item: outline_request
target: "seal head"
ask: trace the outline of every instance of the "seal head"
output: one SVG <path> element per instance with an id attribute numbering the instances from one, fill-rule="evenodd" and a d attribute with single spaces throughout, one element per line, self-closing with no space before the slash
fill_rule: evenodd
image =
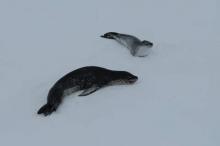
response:
<path id="1" fill-rule="evenodd" d="M 135 83 L 138 79 L 138 77 L 126 71 L 119 71 L 115 72 L 113 76 L 114 76 L 114 78 L 111 82 L 110 84 L 114 85 L 118 84 L 120 85 L 127 84 L 131 84 Z"/>

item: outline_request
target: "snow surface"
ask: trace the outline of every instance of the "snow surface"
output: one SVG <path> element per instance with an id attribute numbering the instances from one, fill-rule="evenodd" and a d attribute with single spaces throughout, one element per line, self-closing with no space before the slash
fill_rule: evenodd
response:
<path id="1" fill-rule="evenodd" d="M 219 113 L 220 94 L 219 90 L 220 84 L 220 70 L 219 66 L 220 58 L 220 2 L 216 0 L 115 0 L 108 1 L 98 0 L 89 1 L 82 0 L 18 0 L 0 0 L 0 86 L 1 90 L 0 107 L 0 146 L 25 146 L 29 145 L 36 146 L 70 146 L 197 146 L 220 146 L 220 118 Z M 85 97 L 79 97 L 75 94 L 67 97 L 56 113 L 46 117 L 40 116 L 35 113 L 46 101 L 47 93 L 53 83 L 65 74 L 80 67 L 88 65 L 95 65 L 118 70 L 127 70 L 139 76 L 139 81 L 131 86 L 112 86 Z M 108 31 L 113 31 L 135 35 L 141 39 L 145 39 L 151 41 L 155 44 L 150 55 L 145 58 L 132 57 L 125 48 L 112 41 L 98 37 Z"/>

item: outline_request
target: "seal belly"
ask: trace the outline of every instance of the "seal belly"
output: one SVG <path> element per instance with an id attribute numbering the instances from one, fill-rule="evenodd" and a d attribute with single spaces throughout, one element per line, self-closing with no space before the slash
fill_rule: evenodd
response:
<path id="1" fill-rule="evenodd" d="M 120 44 L 125 47 L 129 50 L 133 49 L 132 48 L 133 41 L 128 38 L 122 37 L 115 37 L 116 39 L 115 40 Z"/>
<path id="2" fill-rule="evenodd" d="M 79 91 L 80 87 L 76 86 L 76 87 L 69 88 L 64 90 L 63 92 L 63 96 L 67 96 L 77 91 Z"/>
<path id="3" fill-rule="evenodd" d="M 148 56 L 151 52 L 151 48 L 145 46 L 141 46 L 139 47 L 138 47 L 136 51 L 135 56 L 142 57 Z"/>

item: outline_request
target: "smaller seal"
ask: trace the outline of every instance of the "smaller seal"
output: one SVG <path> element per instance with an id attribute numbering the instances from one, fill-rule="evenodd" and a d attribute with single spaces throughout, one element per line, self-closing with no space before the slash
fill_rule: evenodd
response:
<path id="1" fill-rule="evenodd" d="M 78 96 L 86 96 L 92 93 L 93 93 L 101 88 L 111 85 L 124 84 L 130 84 L 135 83 L 138 79 L 138 77 L 128 72 L 124 71 L 116 71 L 103 68 L 94 66 L 87 66 L 75 70 L 67 74 L 60 79 L 53 85 L 48 94 L 47 99 L 47 103 L 39 109 L 38 114 L 43 114 L 46 116 L 57 110 L 58 107 L 61 103 L 63 99 L 66 95 L 70 95 L 71 93 L 83 90 L 83 92 Z"/>
<path id="2" fill-rule="evenodd" d="M 115 40 L 122 45 L 129 49 L 130 53 L 134 56 L 140 57 L 144 57 L 148 55 L 151 47 L 153 46 L 153 43 L 145 40 L 142 41 L 136 37 L 131 35 L 118 33 L 116 32 L 108 32 L 101 36 L 101 37 L 109 39 L 113 39 Z"/>

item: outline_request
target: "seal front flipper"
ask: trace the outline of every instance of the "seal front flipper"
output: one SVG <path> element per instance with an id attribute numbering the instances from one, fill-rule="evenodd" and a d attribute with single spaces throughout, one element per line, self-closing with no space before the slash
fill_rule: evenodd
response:
<path id="1" fill-rule="evenodd" d="M 93 93 L 99 89 L 101 87 L 95 86 L 92 87 L 87 89 L 86 89 L 79 95 L 77 96 L 86 96 Z"/>
<path id="2" fill-rule="evenodd" d="M 48 104 L 46 104 L 39 109 L 38 114 L 44 114 L 44 116 L 50 115 L 52 112 L 56 111 L 56 109 L 57 107 L 47 103 Z"/>

